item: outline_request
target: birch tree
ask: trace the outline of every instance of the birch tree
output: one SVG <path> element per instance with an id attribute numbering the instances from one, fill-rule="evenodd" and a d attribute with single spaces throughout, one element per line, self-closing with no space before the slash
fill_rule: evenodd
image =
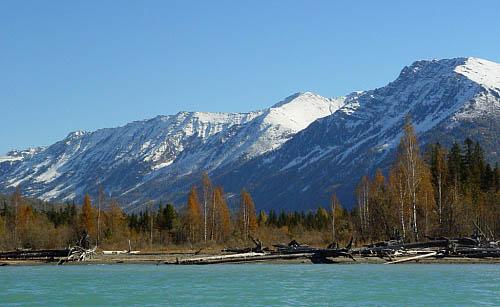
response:
<path id="1" fill-rule="evenodd" d="M 238 215 L 239 215 L 239 221 L 242 232 L 245 239 L 249 238 L 249 236 L 255 232 L 257 228 L 257 221 L 255 207 L 254 202 L 250 194 L 246 191 L 242 189 L 241 194 L 240 207 Z"/>
<path id="2" fill-rule="evenodd" d="M 336 237 L 336 227 L 335 229 L 336 216 L 338 215 L 337 210 L 338 209 L 340 209 L 340 203 L 336 195 L 337 194 L 333 194 L 331 198 L 331 214 L 332 212 L 331 221 L 332 241 L 332 242 L 336 242 L 337 238 Z"/>
<path id="3" fill-rule="evenodd" d="M 407 115 L 403 130 L 403 135 L 400 142 L 396 161 L 397 169 L 401 171 L 401 174 L 405 184 L 405 189 L 409 198 L 410 206 L 412 214 L 411 217 L 411 225 L 414 237 L 414 239 L 418 241 L 419 237 L 417 210 L 419 206 L 418 195 L 425 172 L 425 164 L 420 155 L 416 134 L 411 121 L 411 117 Z"/>
<path id="4" fill-rule="evenodd" d="M 212 185 L 209 177 L 207 172 L 204 172 L 202 176 L 203 196 L 203 236 L 205 245 L 207 243 L 208 229 L 208 212 L 211 200 L 212 200 L 213 196 Z M 213 220 L 215 218 L 212 214 Z"/>

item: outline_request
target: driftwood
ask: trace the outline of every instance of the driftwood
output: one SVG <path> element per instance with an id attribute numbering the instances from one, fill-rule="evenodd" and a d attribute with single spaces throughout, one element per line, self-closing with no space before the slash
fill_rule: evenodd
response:
<path id="1" fill-rule="evenodd" d="M 66 262 L 76 261 L 81 262 L 79 261 L 84 261 L 93 257 L 96 253 L 97 246 L 91 249 L 89 247 L 90 243 L 89 236 L 84 230 L 80 238 L 77 242 L 76 246 L 71 247 L 67 255 L 67 257 L 59 260 L 58 265 L 62 265 Z"/>
<path id="2" fill-rule="evenodd" d="M 307 259 L 314 263 L 332 263 L 328 258 L 342 257 L 349 257 L 354 260 L 349 251 L 352 244 L 352 240 L 346 248 L 331 248 L 337 244 L 328 246 L 330 247 L 324 249 L 311 247 L 307 245 L 301 244 L 294 240 L 287 245 L 281 244 L 273 245 L 277 250 L 273 252 L 266 248 L 263 248 L 259 239 L 252 239 L 256 247 L 225 249 L 222 252 L 230 252 L 234 254 L 212 256 L 183 259 L 177 259 L 175 263 L 166 262 L 169 264 L 207 264 L 234 263 L 253 262 L 273 260 L 284 259 L 298 259 L 302 258 Z"/>
<path id="3" fill-rule="evenodd" d="M 314 263 L 333 263 L 332 258 L 347 257 L 355 261 L 354 255 L 365 257 L 377 257 L 388 259 L 388 263 L 400 263 L 433 257 L 437 258 L 448 257 L 486 258 L 500 257 L 500 243 L 484 237 L 484 232 L 477 231 L 471 237 L 451 238 L 442 237 L 434 238 L 428 237 L 429 241 L 421 242 L 403 243 L 401 239 L 397 236 L 388 241 L 374 243 L 360 248 L 352 248 L 353 237 L 345 248 L 339 248 L 337 243 L 333 242 L 325 248 L 316 248 L 293 240 L 287 244 L 274 244 L 275 252 L 263 247 L 261 241 L 252 239 L 256 247 L 236 248 L 227 248 L 221 251 L 232 254 L 182 259 L 178 259 L 173 263 L 167 264 L 209 264 L 254 262 L 281 259 L 307 259 Z"/>
<path id="4" fill-rule="evenodd" d="M 447 257 L 474 258 L 496 258 L 500 257 L 500 244 L 494 240 L 493 236 L 487 237 L 484 231 L 476 224 L 474 224 L 475 228 L 473 234 L 469 237 L 450 238 L 444 237 L 426 237 L 430 240 L 426 242 L 404 243 L 392 240 L 385 242 L 378 242 L 353 251 L 353 253 L 366 257 L 373 256 L 384 258 L 389 258 L 390 261 L 396 263 L 392 258 L 417 252 L 423 249 L 428 255 L 427 257 L 434 257 L 438 258 Z M 430 252 L 435 252 L 432 256 Z"/>
<path id="5" fill-rule="evenodd" d="M 46 259 L 44 260 L 50 259 L 64 257 L 68 255 L 69 249 L 47 249 L 45 250 L 20 250 L 4 252 L 0 252 L 0 259 L 21 260 L 41 260 Z"/>
<path id="6" fill-rule="evenodd" d="M 135 251 L 125 250 L 119 251 L 121 250 L 103 250 L 102 253 L 104 255 L 113 255 L 130 254 L 138 254 L 141 252 L 139 251 Z"/>
<path id="7" fill-rule="evenodd" d="M 261 253 L 257 253 L 249 252 L 251 253 L 233 254 L 229 255 L 213 256 L 195 258 L 183 259 L 179 259 L 174 263 L 165 262 L 168 264 L 193 265 L 219 264 L 226 263 L 246 263 L 281 259 L 285 260 L 294 259 L 301 259 L 299 258 L 309 259 L 313 257 L 313 255 L 309 253 L 299 254 L 277 254 Z"/>
<path id="8" fill-rule="evenodd" d="M 406 262 L 410 261 L 417 260 L 421 259 L 435 256 L 438 253 L 436 252 L 431 252 L 429 253 L 423 254 L 407 258 L 397 260 L 389 262 L 384 263 L 387 264 L 393 264 Z"/>
<path id="9" fill-rule="evenodd" d="M 269 249 L 264 248 L 262 243 L 259 239 L 255 239 L 252 237 L 250 237 L 253 242 L 255 245 L 254 247 L 236 248 L 226 248 L 222 250 L 222 252 L 231 253 L 247 253 L 251 252 L 260 253 L 267 251 Z"/>
<path id="10" fill-rule="evenodd" d="M 96 253 L 96 246 L 92 249 L 86 249 L 82 247 L 78 246 L 76 246 L 71 248 L 67 257 L 62 259 L 58 262 L 59 265 L 63 264 L 66 262 L 76 261 L 78 262 L 88 260 L 86 259 L 91 259 Z"/>

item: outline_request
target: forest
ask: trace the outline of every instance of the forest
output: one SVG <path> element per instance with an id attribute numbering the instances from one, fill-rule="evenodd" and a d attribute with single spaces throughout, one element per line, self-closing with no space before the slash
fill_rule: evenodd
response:
<path id="1" fill-rule="evenodd" d="M 432 237 L 448 237 L 469 236 L 478 227 L 491 238 L 498 238 L 500 234 L 500 171 L 497 163 L 493 166 L 486 161 L 480 144 L 466 138 L 462 144 L 456 143 L 450 148 L 445 148 L 438 143 L 427 145 L 424 151 L 420 146 L 410 119 L 408 117 L 393 163 L 385 176 L 381 169 L 361 177 L 355 193 L 356 203 L 352 210 L 345 209 L 335 195 L 331 196 L 330 203 L 313 211 L 302 212 L 274 211 L 258 211 L 250 193 L 245 190 L 241 191 L 237 205 L 229 206 L 223 187 L 214 185 L 206 172 L 201 179 L 199 185 L 192 187 L 187 196 L 185 204 L 148 203 L 141 213 L 126 214 L 116 199 L 106 199 L 102 186 L 95 200 L 86 193 L 81 204 L 70 203 L 60 204 L 50 203 L 23 197 L 19 186 L 12 195 L 0 195 L 0 250 L 10 250 L 18 248 L 61 248 L 73 245 L 84 232 L 89 234 L 92 244 L 104 249 L 124 249 L 157 250 L 245 245 L 253 238 L 258 238 L 267 244 L 286 242 L 292 239 L 312 245 L 322 246 L 334 242 L 345 244 L 353 237 L 356 245 L 360 245 L 390 239 L 400 239 L 406 242 L 413 242 Z"/>

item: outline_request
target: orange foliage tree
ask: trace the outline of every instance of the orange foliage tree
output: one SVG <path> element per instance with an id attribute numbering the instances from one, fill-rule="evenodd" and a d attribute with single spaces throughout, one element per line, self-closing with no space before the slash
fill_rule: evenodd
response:
<path id="1" fill-rule="evenodd" d="M 198 241 L 199 230 L 202 223 L 201 209 L 197 193 L 196 187 L 193 186 L 190 191 L 188 195 L 187 208 L 185 219 L 186 219 L 186 223 L 188 230 L 188 236 L 192 243 Z"/>

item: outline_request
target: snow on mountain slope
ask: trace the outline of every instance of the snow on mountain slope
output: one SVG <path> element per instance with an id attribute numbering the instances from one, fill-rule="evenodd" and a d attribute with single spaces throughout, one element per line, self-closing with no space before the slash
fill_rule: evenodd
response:
<path id="1" fill-rule="evenodd" d="M 170 116 L 159 116 L 149 120 L 133 122 L 122 127 L 86 132 L 71 133 L 67 138 L 48 147 L 21 152 L 12 152 L 0 159 L 0 192 L 8 192 L 20 184 L 24 194 L 47 199 L 64 199 L 79 198 L 85 191 L 95 195 L 98 181 L 105 187 L 106 193 L 118 198 L 132 211 L 149 199 L 159 199 L 177 202 L 183 201 L 190 186 L 199 181 L 200 173 L 207 170 L 217 184 L 222 184 L 229 193 L 237 193 L 242 187 L 250 190 L 259 208 L 308 208 L 326 204 L 332 192 L 336 192 L 348 207 L 352 203 L 353 189 L 362 174 L 373 172 L 376 167 L 387 169 L 400 138 L 403 119 L 410 113 L 421 143 L 439 141 L 445 145 L 469 136 L 483 144 L 491 161 L 500 161 L 500 64 L 476 58 L 458 58 L 431 61 L 418 61 L 403 69 L 396 80 L 381 88 L 351 94 L 344 98 L 328 99 L 308 92 L 295 94 L 270 108 L 261 111 L 237 114 L 220 113 L 183 112 Z"/>
<path id="2" fill-rule="evenodd" d="M 410 114 L 422 142 L 440 141 L 445 144 L 471 136 L 485 145 L 492 160 L 499 160 L 496 152 L 500 145 L 500 93 L 498 79 L 500 73 L 499 64 L 473 58 L 459 58 L 431 61 L 418 61 L 403 69 L 397 79 L 384 87 L 364 92 L 353 93 L 345 98 L 345 105 L 332 115 L 318 120 L 297 134 L 277 150 L 257 158 L 233 170 L 222 170 L 214 175 L 231 192 L 245 186 L 252 192 L 257 203 L 264 208 L 301 208 L 327 204 L 329 196 L 335 191 L 348 205 L 352 205 L 353 191 L 360 177 L 364 174 L 372 172 L 378 167 L 386 168 L 390 162 L 400 138 L 405 115 Z M 250 174 L 243 177 L 237 174 Z"/>
<path id="3" fill-rule="evenodd" d="M 46 199 L 71 199 L 98 181 L 110 183 L 110 190 L 119 193 L 124 188 L 152 170 L 171 164 L 185 147 L 204 142 L 208 138 L 234 125 L 243 123 L 257 116 L 260 112 L 237 114 L 189 112 L 181 112 L 172 116 L 159 116 L 149 120 L 133 122 L 122 127 L 98 130 L 90 133 L 80 131 L 71 133 L 63 140 L 37 153 L 25 158 L 8 172 L 0 174 L 0 182 L 4 190 L 21 184 L 26 194 Z"/>
<path id="4" fill-rule="evenodd" d="M 179 168 L 194 169 L 203 168 L 208 171 L 225 164 L 250 159 L 277 148 L 315 120 L 332 114 L 343 105 L 343 98 L 329 99 L 309 92 L 293 94 L 267 110 L 244 125 L 236 125 L 212 138 L 200 147 L 186 152 L 179 159 L 178 164 Z"/>
<path id="5" fill-rule="evenodd" d="M 470 57 L 465 60 L 464 64 L 456 67 L 454 71 L 458 73 L 479 84 L 492 89 L 500 90 L 500 64 L 486 60 Z"/>
<path id="6" fill-rule="evenodd" d="M 159 116 L 149 120 L 137 121 L 118 128 L 102 129 L 92 132 L 77 131 L 70 134 L 63 140 L 30 155 L 12 154 L 0 160 L 0 185 L 5 192 L 20 184 L 25 194 L 46 199 L 58 199 L 69 200 L 86 192 L 94 193 L 98 182 L 102 183 L 107 192 L 119 197 L 125 196 L 156 184 L 151 180 L 158 178 L 173 185 L 180 176 L 213 169 L 221 163 L 254 157 L 276 148 L 317 118 L 329 115 L 341 105 L 341 100 L 332 100 L 310 93 L 293 95 L 277 105 L 265 110 L 247 113 L 221 113 L 181 112 L 172 116 Z M 151 196 L 144 194 L 134 200 L 141 201 Z"/>

